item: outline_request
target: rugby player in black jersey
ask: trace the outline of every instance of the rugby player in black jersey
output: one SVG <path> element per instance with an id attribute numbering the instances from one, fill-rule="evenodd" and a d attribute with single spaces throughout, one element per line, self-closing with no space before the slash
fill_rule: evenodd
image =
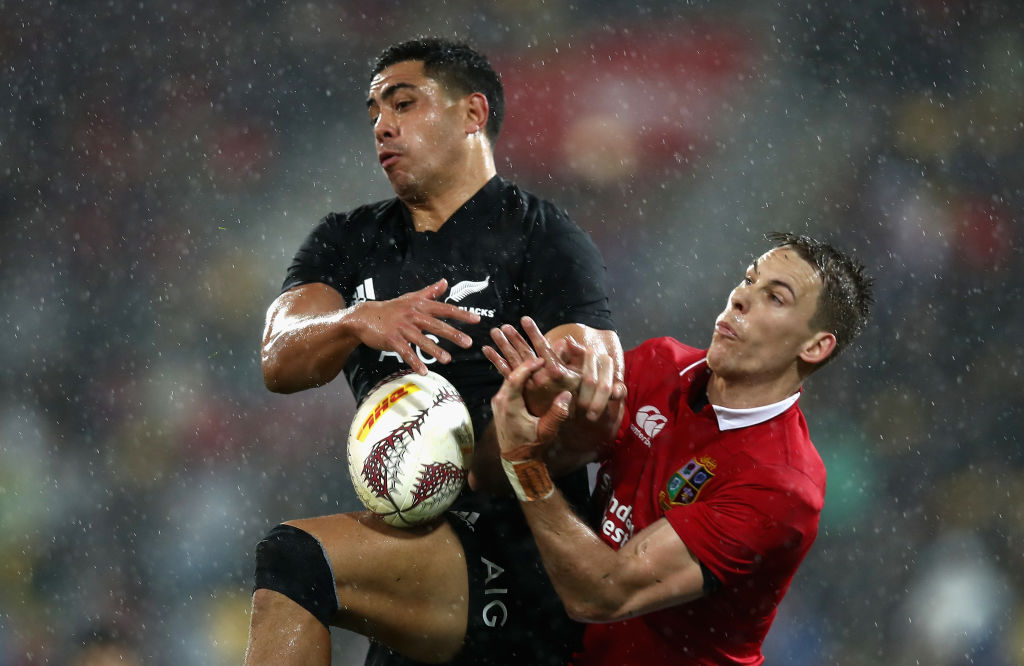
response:
<path id="1" fill-rule="evenodd" d="M 366 103 L 379 160 L 397 197 L 323 218 L 297 252 L 279 295 L 268 310 L 262 348 L 263 377 L 269 390 L 288 393 L 324 385 L 343 372 L 358 401 L 383 377 L 403 367 L 443 374 L 458 388 L 470 410 L 478 439 L 469 486 L 443 521 L 422 529 L 399 530 L 364 512 L 295 520 L 273 528 L 257 547 L 255 588 L 246 664 L 330 664 L 330 626 L 341 627 L 372 638 L 367 664 L 561 664 L 577 645 L 582 628 L 567 617 L 544 572 L 535 545 L 499 463 L 489 403 L 503 381 L 482 353 L 492 327 L 530 315 L 553 342 L 567 335 L 621 363 L 621 350 L 608 307 L 602 257 L 588 236 L 561 210 L 496 175 L 493 150 L 505 112 L 501 81 L 484 57 L 464 44 L 422 38 L 388 47 L 376 62 Z M 558 481 L 564 493 L 582 506 L 587 493 L 584 470 L 575 470 Z M 536 396 L 537 405 L 549 405 L 551 396 Z"/>

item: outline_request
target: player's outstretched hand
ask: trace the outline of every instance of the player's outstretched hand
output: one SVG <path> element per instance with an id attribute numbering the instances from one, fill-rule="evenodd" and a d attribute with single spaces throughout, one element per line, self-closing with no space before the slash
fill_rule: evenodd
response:
<path id="1" fill-rule="evenodd" d="M 582 378 L 579 373 L 562 362 L 560 351 L 565 343 L 563 338 L 551 344 L 530 317 L 522 317 L 521 322 L 529 342 L 512 326 L 507 324 L 491 329 L 491 337 L 496 346 L 484 346 L 482 350 L 485 356 L 507 380 L 512 372 L 525 363 L 538 358 L 544 361 L 543 365 L 534 370 L 525 381 L 526 403 L 532 414 L 541 414 L 547 410 L 555 396 L 564 391 L 576 392 Z"/>
<path id="2" fill-rule="evenodd" d="M 526 402 L 532 414 L 541 414 L 547 410 L 555 396 L 564 391 L 570 391 L 575 399 L 575 409 L 584 411 L 589 420 L 597 421 L 612 401 L 622 400 L 626 393 L 625 385 L 615 377 L 615 364 L 610 356 L 583 347 L 573 337 L 565 337 L 551 344 L 530 317 L 523 317 L 521 322 L 529 340 L 524 339 L 515 328 L 507 324 L 490 331 L 496 348 L 484 346 L 482 352 L 506 379 L 521 365 L 536 358 L 544 359 L 544 365 L 533 371 L 525 382 Z"/>
<path id="3" fill-rule="evenodd" d="M 536 417 L 527 410 L 524 395 L 525 385 L 532 374 L 539 371 L 545 361 L 535 357 L 521 361 L 506 377 L 502 386 L 491 400 L 499 446 L 503 454 L 516 453 L 515 459 L 539 458 L 539 452 L 553 441 L 561 425 L 568 417 L 568 405 L 571 395 L 567 392 L 560 393 L 542 416 Z"/>
<path id="4" fill-rule="evenodd" d="M 442 279 L 422 289 L 404 294 L 393 299 L 382 301 L 366 301 L 358 305 L 362 326 L 359 332 L 360 342 L 374 349 L 396 352 L 413 370 L 422 375 L 427 373 L 427 366 L 419 357 L 412 346 L 416 346 L 442 363 L 449 363 L 452 356 L 439 345 L 439 338 L 446 339 L 463 348 L 469 348 L 472 344 L 472 338 L 443 320 L 448 319 L 473 324 L 479 323 L 479 315 L 468 312 L 454 305 L 437 301 L 448 289 L 447 280 Z"/>
<path id="5" fill-rule="evenodd" d="M 560 381 L 567 384 L 566 388 L 573 388 L 580 378 L 562 363 L 557 350 L 545 337 L 531 317 L 525 316 L 520 319 L 524 330 L 529 338 L 528 342 L 511 324 L 505 324 L 498 328 L 491 329 L 491 336 L 497 349 L 485 345 L 481 350 L 505 379 L 512 371 L 527 360 L 539 357 L 545 361 L 545 366 L 534 372 L 528 380 L 539 383 L 549 381 Z"/>

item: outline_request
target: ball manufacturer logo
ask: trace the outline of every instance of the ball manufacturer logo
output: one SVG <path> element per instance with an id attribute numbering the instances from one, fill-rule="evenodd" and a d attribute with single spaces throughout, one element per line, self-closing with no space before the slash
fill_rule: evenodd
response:
<path id="1" fill-rule="evenodd" d="M 649 438 L 655 437 L 662 429 L 667 422 L 667 418 L 661 414 L 656 407 L 648 405 L 640 408 L 637 412 L 635 419 L 636 424 L 640 427 Z"/>
<path id="2" fill-rule="evenodd" d="M 363 441 L 375 422 L 392 406 L 405 396 L 420 390 L 419 386 L 413 383 L 406 383 L 393 391 L 383 398 L 365 420 L 358 431 L 357 437 L 358 441 Z"/>

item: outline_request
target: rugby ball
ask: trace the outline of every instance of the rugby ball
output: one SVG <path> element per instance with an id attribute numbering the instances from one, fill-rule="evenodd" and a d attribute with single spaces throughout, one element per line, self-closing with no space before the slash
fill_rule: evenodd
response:
<path id="1" fill-rule="evenodd" d="M 449 381 L 433 372 L 423 375 L 409 371 L 385 377 L 360 403 L 350 427 L 348 439 L 348 461 L 350 475 L 355 491 L 366 508 L 393 526 L 407 527 L 431 521 L 445 512 L 462 490 L 474 447 L 474 435 L 470 416 L 461 396 Z"/>

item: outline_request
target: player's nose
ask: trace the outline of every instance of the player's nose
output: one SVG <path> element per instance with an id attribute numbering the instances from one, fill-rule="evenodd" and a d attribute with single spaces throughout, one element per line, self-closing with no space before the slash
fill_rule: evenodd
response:
<path id="1" fill-rule="evenodd" d="M 378 117 L 374 125 L 374 136 L 378 142 L 388 138 L 392 138 L 397 135 L 397 124 L 393 115 L 387 112 L 382 112 Z"/>
<path id="2" fill-rule="evenodd" d="M 730 306 L 741 313 L 746 312 L 749 306 L 749 295 L 745 287 L 742 285 L 735 288 L 730 296 Z"/>

